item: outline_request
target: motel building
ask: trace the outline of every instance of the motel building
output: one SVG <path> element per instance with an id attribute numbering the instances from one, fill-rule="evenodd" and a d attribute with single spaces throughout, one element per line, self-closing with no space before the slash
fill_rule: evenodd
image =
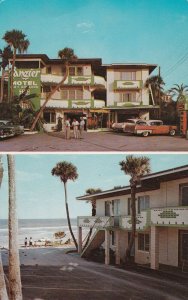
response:
<path id="1" fill-rule="evenodd" d="M 183 268 L 188 261 L 188 165 L 143 176 L 140 181 L 140 183 L 137 187 L 136 201 L 137 219 L 135 244 L 131 254 L 134 258 L 137 264 L 146 265 L 153 269 L 158 269 L 163 265 Z M 92 250 L 102 247 L 105 251 L 105 264 L 111 264 L 110 250 L 113 250 L 115 254 L 115 263 L 119 264 L 124 261 L 125 253 L 131 233 L 131 193 L 130 186 L 127 186 L 105 191 L 96 194 L 77 197 L 79 201 L 96 201 L 96 216 L 82 216 L 78 217 L 78 232 L 79 250 L 81 257 L 89 257 Z M 92 228 L 93 234 L 87 247 L 82 251 L 82 230 L 87 228 Z"/>
<path id="2" fill-rule="evenodd" d="M 145 87 L 145 83 L 150 74 L 156 69 L 157 65 L 149 64 L 129 64 L 131 63 L 103 65 L 101 58 L 86 59 L 80 58 L 69 63 L 68 76 L 61 88 L 57 91 L 54 94 L 49 100 L 44 111 L 43 118 L 45 122 L 45 130 L 52 131 L 56 126 L 60 116 L 64 122 L 67 118 L 79 120 L 83 116 L 86 122 L 87 129 L 98 130 L 105 128 L 109 128 L 113 122 L 121 122 L 128 118 L 139 118 L 148 119 L 152 116 L 156 118 L 159 108 L 156 104 L 149 90 Z M 19 95 L 28 84 L 29 88 L 28 93 L 37 95 L 32 101 L 34 109 L 37 110 L 42 106 L 46 98 L 56 85 L 62 80 L 65 73 L 64 59 L 51 59 L 45 54 L 19 54 L 16 59 L 14 77 L 14 94 Z"/>

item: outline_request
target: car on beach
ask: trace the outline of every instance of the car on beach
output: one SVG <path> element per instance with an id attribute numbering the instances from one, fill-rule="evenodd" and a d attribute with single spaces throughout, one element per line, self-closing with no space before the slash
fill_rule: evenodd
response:
<path id="1" fill-rule="evenodd" d="M 8 120 L 0 120 L 0 139 L 7 138 L 5 137 L 10 137 L 23 134 L 24 132 L 24 126 L 18 125 L 13 123 L 12 121 Z"/>
<path id="2" fill-rule="evenodd" d="M 131 133 L 136 135 L 140 135 L 146 137 L 150 135 L 170 134 L 168 135 L 173 136 L 176 134 L 177 130 L 177 126 L 169 125 L 164 125 L 162 120 L 150 120 L 132 119 L 127 119 L 123 127 L 123 132 L 127 133 Z"/>

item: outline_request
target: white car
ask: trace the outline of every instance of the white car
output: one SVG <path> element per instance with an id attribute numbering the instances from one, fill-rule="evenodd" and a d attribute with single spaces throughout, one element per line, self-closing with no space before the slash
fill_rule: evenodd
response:
<path id="1" fill-rule="evenodd" d="M 125 122 L 119 122 L 121 123 L 116 122 L 112 124 L 112 127 L 113 131 L 119 132 L 123 132 L 123 128 L 125 124 Z"/>

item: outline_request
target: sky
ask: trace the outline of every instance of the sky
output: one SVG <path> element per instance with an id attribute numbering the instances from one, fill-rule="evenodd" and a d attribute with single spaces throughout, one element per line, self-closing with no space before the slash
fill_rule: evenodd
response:
<path id="1" fill-rule="evenodd" d="M 75 182 L 68 181 L 68 198 L 70 213 L 70 217 L 75 218 L 78 216 L 87 216 L 91 215 L 91 205 L 83 201 L 76 200 L 76 197 L 83 195 L 88 188 L 101 188 L 103 191 L 114 188 L 114 186 L 125 186 L 129 184 L 129 176 L 125 175 L 120 169 L 119 162 L 126 158 L 126 154 L 23 154 L 15 154 L 16 170 L 17 204 L 18 217 L 22 219 L 59 218 L 66 218 L 64 202 L 64 188 L 59 178 L 51 175 L 51 171 L 58 161 L 67 161 L 73 163 L 77 168 L 79 176 Z M 150 159 L 152 172 L 155 172 L 184 165 L 188 165 L 188 154 L 163 154 L 146 154 Z M 8 212 L 8 180 L 6 155 L 3 156 L 4 175 L 2 185 L 0 189 L 0 219 L 6 219 Z"/>
<path id="2" fill-rule="evenodd" d="M 28 53 L 45 53 L 51 58 L 56 58 L 58 50 L 67 47 L 72 47 L 79 58 L 102 58 L 103 63 L 131 62 L 144 63 L 155 63 L 161 66 L 161 74 L 166 84 L 165 88 L 168 89 L 175 83 L 182 84 L 188 84 L 188 75 L 187 71 L 188 57 L 188 40 L 187 36 L 188 28 L 188 0 L 95 0 L 32 0 L 28 1 L 22 0 L 0 0 L 0 36 L 3 36 L 6 31 L 14 29 L 22 30 L 27 36 L 30 41 L 30 45 Z M 0 48 L 3 48 L 5 44 L 3 40 L 0 40 Z"/>

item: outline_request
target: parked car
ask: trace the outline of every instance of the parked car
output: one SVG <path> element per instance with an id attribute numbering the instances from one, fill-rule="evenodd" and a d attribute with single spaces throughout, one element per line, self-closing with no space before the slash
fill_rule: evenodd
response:
<path id="1" fill-rule="evenodd" d="M 139 119 L 128 119 L 125 124 L 123 128 L 123 132 L 128 133 L 136 134 L 137 135 L 141 135 L 145 137 L 152 134 L 152 135 L 159 134 L 168 134 L 172 136 L 174 136 L 175 135 L 177 130 L 177 126 L 169 125 L 164 125 L 162 120 L 149 120 L 147 121 Z"/>
<path id="2" fill-rule="evenodd" d="M 0 138 L 4 138 L 14 136 L 19 135 L 24 133 L 24 127 L 20 125 L 13 124 L 13 122 L 9 120 L 0 120 Z"/>
<path id="3" fill-rule="evenodd" d="M 125 122 L 119 122 L 121 123 L 116 122 L 112 124 L 112 128 L 114 132 L 115 131 L 123 132 L 123 128 L 125 124 Z"/>

